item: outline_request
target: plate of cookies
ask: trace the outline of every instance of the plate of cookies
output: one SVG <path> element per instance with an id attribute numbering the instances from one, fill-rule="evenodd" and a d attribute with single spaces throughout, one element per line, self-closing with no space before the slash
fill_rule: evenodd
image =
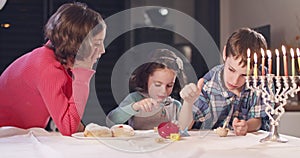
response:
<path id="1" fill-rule="evenodd" d="M 93 123 L 91 123 L 87 125 L 84 131 L 85 132 L 80 132 L 72 134 L 72 137 L 80 139 L 99 140 L 125 140 L 143 137 L 149 137 L 154 134 L 147 132 L 148 133 L 136 131 L 130 126 L 125 124 L 117 124 L 109 128 L 105 126 L 101 126 L 97 124 Z"/>

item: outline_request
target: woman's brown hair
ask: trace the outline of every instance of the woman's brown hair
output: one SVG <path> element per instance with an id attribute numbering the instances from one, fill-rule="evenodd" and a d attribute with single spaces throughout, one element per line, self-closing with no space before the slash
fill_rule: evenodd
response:
<path id="1" fill-rule="evenodd" d="M 46 44 L 46 46 L 54 50 L 56 58 L 61 64 L 67 64 L 68 59 L 73 63 L 80 47 L 82 44 L 86 46 L 82 47 L 88 47 L 87 42 L 83 43 L 85 39 L 87 37 L 93 37 L 98 33 L 104 30 L 106 26 L 104 21 L 99 13 L 89 8 L 83 3 L 76 2 L 72 3 L 68 3 L 61 6 L 50 18 L 45 26 L 44 31 L 46 40 L 50 40 Z"/>

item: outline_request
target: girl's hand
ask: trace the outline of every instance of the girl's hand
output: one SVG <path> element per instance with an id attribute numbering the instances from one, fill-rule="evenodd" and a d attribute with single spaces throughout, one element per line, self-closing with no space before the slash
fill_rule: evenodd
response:
<path id="1" fill-rule="evenodd" d="M 185 86 L 180 92 L 181 99 L 182 98 L 183 98 L 185 102 L 186 102 L 192 105 L 196 100 L 199 96 L 200 95 L 204 80 L 204 79 L 201 78 L 198 82 L 197 85 L 193 83 L 191 83 Z"/>
<path id="2" fill-rule="evenodd" d="M 159 107 L 159 103 L 155 100 L 151 98 L 146 98 L 142 100 L 133 104 L 132 107 L 135 111 L 137 111 L 141 110 L 145 112 L 150 112 L 154 109 L 152 108 L 157 108 Z"/>
<path id="3" fill-rule="evenodd" d="M 247 121 L 243 120 L 239 120 L 238 118 L 234 118 L 232 125 L 233 125 L 234 131 L 237 136 L 245 136 L 247 133 L 248 128 Z"/>

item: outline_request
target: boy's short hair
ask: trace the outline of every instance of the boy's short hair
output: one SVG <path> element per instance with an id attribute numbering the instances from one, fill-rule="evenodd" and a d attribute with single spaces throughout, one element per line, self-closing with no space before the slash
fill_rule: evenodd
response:
<path id="1" fill-rule="evenodd" d="M 266 40 L 265 39 L 263 35 L 249 28 L 241 28 L 236 31 L 232 33 L 232 34 L 228 39 L 226 45 L 226 51 L 225 49 L 226 58 L 230 56 L 234 57 L 234 59 L 239 59 L 237 58 L 241 57 L 241 59 L 240 63 L 242 67 L 246 66 L 247 62 L 247 49 L 249 48 L 251 52 L 251 67 L 253 67 L 253 62 L 254 62 L 253 58 L 255 51 L 258 57 L 257 60 L 259 64 L 261 61 L 261 47 L 266 52 L 267 46 Z M 266 57 L 266 53 L 265 52 L 265 55 Z"/>

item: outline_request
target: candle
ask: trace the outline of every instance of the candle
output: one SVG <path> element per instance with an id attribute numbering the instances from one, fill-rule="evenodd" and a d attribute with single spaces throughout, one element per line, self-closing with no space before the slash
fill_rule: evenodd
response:
<path id="1" fill-rule="evenodd" d="M 275 49 L 276 57 L 276 71 L 278 73 L 276 73 L 278 77 L 280 74 L 280 64 L 279 51 L 278 49 Z"/>
<path id="2" fill-rule="evenodd" d="M 250 58 L 250 50 L 248 47 L 247 52 L 247 76 L 249 76 L 250 72 L 250 61 L 251 63 Z"/>
<path id="3" fill-rule="evenodd" d="M 254 53 L 254 77 L 256 78 L 258 76 L 257 67 L 257 55 L 258 54 Z"/>
<path id="4" fill-rule="evenodd" d="M 265 65 L 264 67 L 265 63 L 265 55 L 264 50 L 265 49 L 261 48 L 262 60 L 262 66 L 261 64 L 262 70 L 262 76 L 266 75 L 265 74 L 265 67 L 264 69 Z"/>
<path id="5" fill-rule="evenodd" d="M 268 58 L 268 73 L 271 74 L 272 74 L 272 54 L 270 50 L 268 50 L 266 51 Z"/>
<path id="6" fill-rule="evenodd" d="M 292 62 L 291 60 L 292 64 L 292 76 L 295 76 L 295 63 L 294 56 L 294 52 L 293 48 L 290 48 L 290 52 L 291 56 L 292 60 L 291 58 Z"/>
<path id="7" fill-rule="evenodd" d="M 283 45 L 282 47 L 283 57 L 284 71 L 284 75 L 287 76 L 288 76 L 288 72 L 287 61 L 286 53 L 286 49 Z"/>
<path id="8" fill-rule="evenodd" d="M 298 61 L 298 71 L 300 71 L 300 51 L 298 47 L 296 50 Z"/>

